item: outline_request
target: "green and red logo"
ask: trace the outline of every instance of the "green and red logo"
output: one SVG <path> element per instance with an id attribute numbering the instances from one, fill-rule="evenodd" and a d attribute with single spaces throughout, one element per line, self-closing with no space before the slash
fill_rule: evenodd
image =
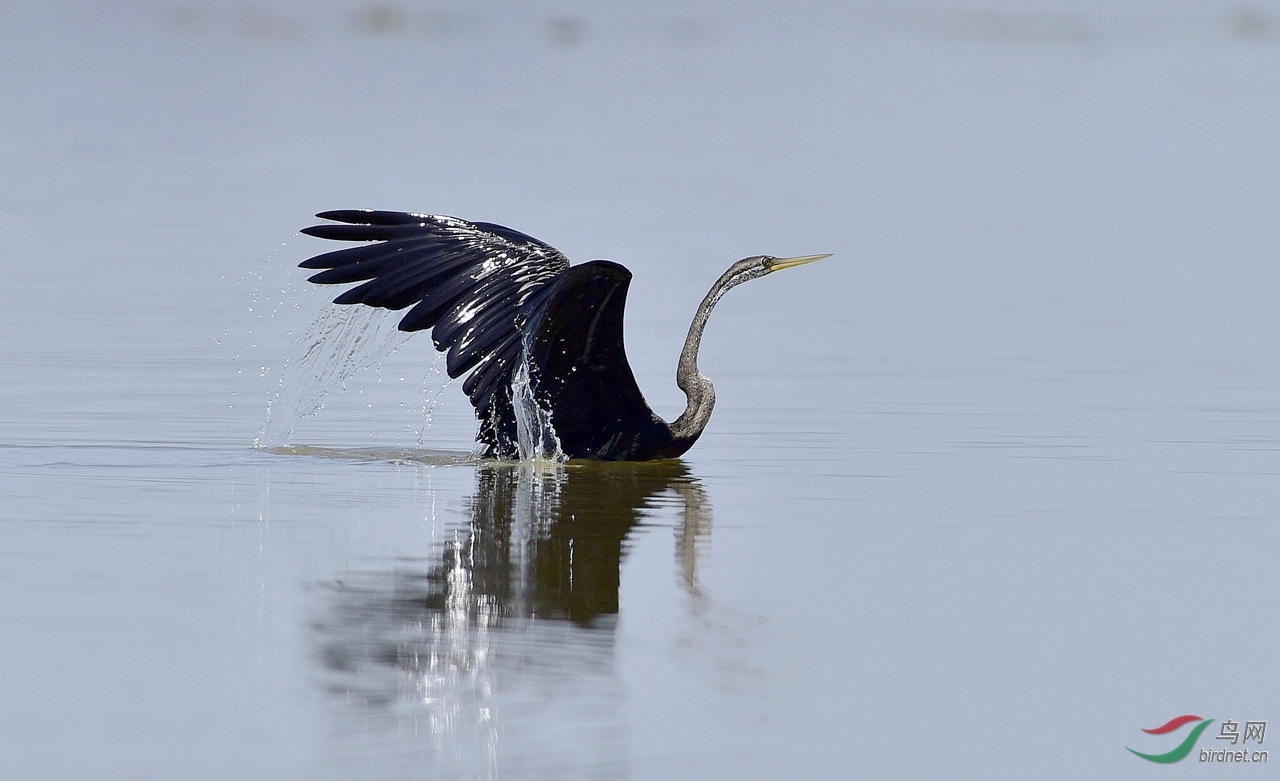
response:
<path id="1" fill-rule="evenodd" d="M 1157 735 L 1161 735 L 1173 732 L 1189 723 L 1198 722 L 1182 742 L 1172 750 L 1162 754 L 1149 754 L 1140 752 L 1126 746 L 1127 750 L 1148 761 L 1165 764 L 1177 762 L 1186 757 L 1193 749 L 1202 732 L 1212 723 L 1213 719 L 1206 720 L 1194 715 L 1183 715 L 1170 720 L 1162 726 L 1151 729 L 1142 729 L 1145 733 Z"/>
<path id="2" fill-rule="evenodd" d="M 1246 720 L 1241 731 L 1241 723 L 1234 719 L 1226 719 L 1220 722 L 1220 731 L 1213 742 L 1224 741 L 1230 744 L 1219 744 L 1222 748 L 1209 747 L 1200 749 L 1198 760 L 1203 763 L 1266 763 L 1269 758 L 1269 752 L 1264 750 L 1251 750 L 1264 743 L 1267 720 Z M 1178 762 L 1186 757 L 1193 749 L 1201 734 L 1214 720 L 1192 715 L 1183 715 L 1170 720 L 1162 726 L 1150 729 L 1143 729 L 1143 732 L 1154 735 L 1163 735 L 1174 732 L 1188 724 L 1195 724 L 1183 740 L 1173 750 L 1160 754 L 1148 754 L 1126 747 L 1132 754 L 1152 762 L 1166 764 Z M 1260 745 L 1253 747 L 1249 746 L 1251 741 Z"/>

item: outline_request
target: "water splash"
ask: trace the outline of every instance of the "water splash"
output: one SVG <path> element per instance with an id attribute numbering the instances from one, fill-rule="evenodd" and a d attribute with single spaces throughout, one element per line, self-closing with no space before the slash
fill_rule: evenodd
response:
<path id="1" fill-rule="evenodd" d="M 552 425 L 550 413 L 538 404 L 532 388 L 531 373 L 526 351 L 522 351 L 521 358 L 512 382 L 512 398 L 517 427 L 517 441 L 520 461 L 551 461 L 562 462 L 568 460 Z"/>
<path id="2" fill-rule="evenodd" d="M 422 424 L 416 431 L 417 437 L 417 447 L 421 449 L 426 446 L 426 433 L 432 426 L 435 411 L 443 396 L 454 380 L 444 373 L 441 368 L 443 353 L 437 352 L 435 359 L 429 372 L 424 376 L 423 385 L 420 392 Z"/>
<path id="3" fill-rule="evenodd" d="M 410 334 L 396 330 L 396 321 L 383 310 L 366 307 L 353 307 L 328 304 L 312 321 L 307 328 L 295 341 L 291 355 L 285 362 L 277 391 L 268 406 L 267 418 L 254 442 L 255 447 L 278 447 L 286 444 L 301 421 L 315 416 L 324 405 L 324 400 L 335 387 L 342 386 L 359 371 L 376 365 L 396 351 Z"/>

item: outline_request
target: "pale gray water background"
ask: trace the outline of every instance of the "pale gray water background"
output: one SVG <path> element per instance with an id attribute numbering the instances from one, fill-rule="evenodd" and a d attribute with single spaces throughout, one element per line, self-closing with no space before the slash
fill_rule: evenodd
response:
<path id="1" fill-rule="evenodd" d="M 1277 499 L 1280 495 L 1280 4 L 800 4 L 370 3 L 307 3 L 8 3 L 0 13 L 0 202 L 5 300 L 0 310 L 0 764 L 5 778 L 1010 778 L 1263 777 L 1269 766 L 1149 765 L 1123 749 L 1164 752 L 1177 741 L 1140 733 L 1184 712 L 1221 720 L 1280 719 Z M 316 210 L 350 207 L 426 210 L 500 222 L 548 240 L 576 260 L 609 257 L 633 269 L 627 343 L 641 388 L 668 419 L 683 405 L 671 375 L 689 317 L 706 288 L 731 261 L 750 254 L 836 253 L 835 258 L 735 289 L 716 310 L 700 361 L 720 400 L 707 435 L 673 472 L 484 466 L 466 460 L 474 425 L 457 383 L 439 391 L 428 338 L 419 334 L 297 428 L 293 453 L 251 448 L 296 338 L 323 306 L 293 264 L 328 247 L 295 233 Z"/>

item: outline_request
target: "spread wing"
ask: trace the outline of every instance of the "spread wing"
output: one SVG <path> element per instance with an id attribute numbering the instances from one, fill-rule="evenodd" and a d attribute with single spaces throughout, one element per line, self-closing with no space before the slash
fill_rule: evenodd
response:
<path id="1" fill-rule="evenodd" d="M 317 217 L 334 222 L 303 229 L 303 234 L 331 240 L 373 243 L 319 255 L 299 264 L 306 269 L 323 269 L 308 280 L 320 284 L 363 283 L 336 297 L 335 304 L 363 304 L 397 311 L 412 306 L 398 324 L 403 331 L 431 330 L 436 349 L 447 353 L 447 372 L 454 379 L 471 371 L 463 386 L 482 422 L 481 441 L 497 446 L 485 429 L 510 427 L 496 418 L 510 416 L 510 385 L 522 345 L 517 320 L 526 301 L 569 268 L 569 260 L 555 248 L 512 229 L 490 223 L 470 222 L 449 216 L 366 210 L 342 210 L 319 213 Z"/>
<path id="2" fill-rule="evenodd" d="M 572 457 L 608 460 L 642 460 L 662 456 L 672 443 L 669 427 L 650 410 L 637 385 L 623 345 L 623 315 L 631 274 L 624 266 L 607 261 L 592 261 L 569 269 L 531 299 L 526 348 L 531 370 L 531 381 L 538 404 L 551 413 L 552 424 L 563 451 Z"/>

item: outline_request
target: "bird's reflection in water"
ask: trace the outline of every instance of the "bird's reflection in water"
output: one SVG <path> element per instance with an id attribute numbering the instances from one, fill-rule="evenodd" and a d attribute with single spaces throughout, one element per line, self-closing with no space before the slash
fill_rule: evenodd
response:
<path id="1" fill-rule="evenodd" d="M 692 601 L 700 600 L 696 579 L 697 558 L 710 533 L 711 515 L 704 493 L 682 462 L 479 465 L 468 522 L 450 530 L 448 538 L 424 563 L 404 560 L 392 571 L 353 576 L 335 584 L 329 618 L 317 625 L 327 684 L 344 697 L 389 713 L 402 733 L 409 724 L 421 757 L 437 775 L 493 775 L 503 770 L 526 773 L 533 765 L 556 776 L 619 771 L 625 756 L 625 732 L 620 710 L 623 692 L 613 666 L 613 630 L 619 609 L 620 566 L 635 528 L 649 520 L 674 523 L 677 578 Z"/>

